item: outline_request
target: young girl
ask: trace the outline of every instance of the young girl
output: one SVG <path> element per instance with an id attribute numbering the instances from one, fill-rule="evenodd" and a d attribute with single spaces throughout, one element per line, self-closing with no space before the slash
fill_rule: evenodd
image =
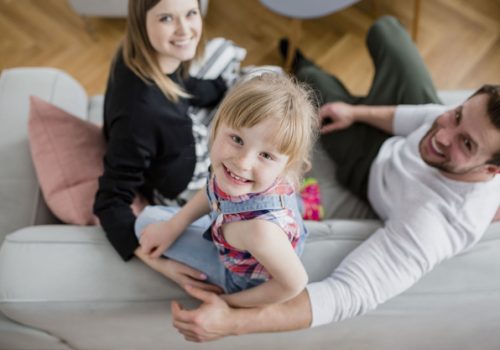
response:
<path id="1" fill-rule="evenodd" d="M 197 0 L 129 0 L 126 36 L 113 61 L 106 91 L 104 109 L 104 134 L 107 141 L 107 147 L 104 160 L 104 172 L 99 181 L 99 188 L 95 198 L 94 210 L 112 245 L 124 260 L 137 256 L 151 267 L 179 283 L 185 283 L 197 273 L 172 261 L 163 259 L 152 260 L 142 255 L 134 230 L 135 216 L 129 207 L 138 191 L 152 203 L 161 203 L 165 197 L 174 201 L 197 191 L 204 186 L 208 172 L 208 130 L 203 133 L 202 126 L 193 121 L 188 114 L 188 107 L 193 106 L 207 107 L 218 104 L 226 91 L 226 86 L 222 78 L 211 80 L 200 80 L 187 75 L 189 64 L 196 54 L 202 33 L 202 21 Z"/>
<path id="2" fill-rule="evenodd" d="M 136 225 L 136 234 L 140 235 L 140 244 L 145 253 L 153 257 L 164 255 L 207 273 L 209 281 L 222 287 L 226 293 L 233 293 L 223 296 L 233 306 L 248 307 L 285 301 L 294 297 L 304 288 L 307 282 L 307 275 L 299 259 L 306 233 L 297 204 L 296 190 L 301 176 L 309 164 L 309 155 L 316 128 L 316 113 L 309 91 L 289 78 L 278 74 L 264 74 L 241 83 L 232 89 L 223 101 L 216 115 L 211 133 L 211 147 L 210 151 L 211 171 L 206 188 L 202 190 L 178 212 L 171 208 L 149 207 L 139 216 Z M 202 239 L 202 233 L 209 225 L 211 230 L 206 234 L 212 242 Z M 211 211 L 211 219 L 199 219 Z"/>

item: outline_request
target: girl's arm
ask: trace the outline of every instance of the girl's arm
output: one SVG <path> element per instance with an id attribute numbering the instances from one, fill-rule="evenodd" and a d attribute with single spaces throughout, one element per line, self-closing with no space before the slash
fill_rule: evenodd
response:
<path id="1" fill-rule="evenodd" d="M 141 248 L 145 254 L 153 258 L 159 258 L 163 253 L 186 229 L 192 222 L 209 213 L 210 209 L 209 203 L 206 194 L 206 190 L 204 186 L 195 195 L 192 199 L 187 202 L 185 206 L 168 221 L 159 222 L 148 225 L 144 230 L 139 241 Z"/>
<path id="2" fill-rule="evenodd" d="M 265 268 L 272 275 L 272 279 L 256 287 L 232 294 L 222 296 L 230 305 L 240 307 L 253 307 L 268 304 L 284 302 L 298 295 L 307 284 L 308 276 L 300 260 L 282 229 L 275 224 L 262 220 L 250 220 L 227 224 L 224 228 L 224 236 L 228 243 L 239 249 L 248 250 Z"/>

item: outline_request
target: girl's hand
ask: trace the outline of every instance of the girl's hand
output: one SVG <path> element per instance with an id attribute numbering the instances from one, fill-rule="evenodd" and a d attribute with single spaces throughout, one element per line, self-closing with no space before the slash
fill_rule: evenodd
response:
<path id="1" fill-rule="evenodd" d="M 178 262 L 174 260 L 166 259 L 159 259 L 162 260 L 161 264 L 165 266 L 160 267 L 160 271 L 167 277 L 178 284 L 187 291 L 186 286 L 190 286 L 195 287 L 202 290 L 218 294 L 224 293 L 220 287 L 204 282 L 207 280 L 207 276 L 199 271 L 188 266 Z"/>
<path id="2" fill-rule="evenodd" d="M 145 227 L 144 231 L 143 231 L 139 240 L 140 245 L 144 253 L 152 258 L 159 258 L 172 244 L 182 232 L 176 228 L 174 224 L 170 220 L 168 221 L 153 223 Z"/>
<path id="3" fill-rule="evenodd" d="M 355 119 L 352 106 L 346 103 L 340 102 L 333 103 L 328 103 L 324 105 L 320 108 L 319 114 L 321 126 L 320 131 L 323 134 L 331 132 L 335 130 L 343 129 L 347 128 L 352 125 L 355 121 Z"/>
<path id="4" fill-rule="evenodd" d="M 152 258 L 144 253 L 140 247 L 135 250 L 135 255 L 147 265 L 156 271 L 175 282 L 183 288 L 187 286 L 192 286 L 207 291 L 218 294 L 221 294 L 223 291 L 220 287 L 206 283 L 207 276 L 199 271 L 174 260 L 161 258 Z"/>

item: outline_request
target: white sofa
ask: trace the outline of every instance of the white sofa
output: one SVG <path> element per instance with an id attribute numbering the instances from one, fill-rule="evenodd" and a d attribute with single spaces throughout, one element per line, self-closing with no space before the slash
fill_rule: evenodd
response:
<path id="1" fill-rule="evenodd" d="M 500 224 L 493 224 L 475 248 L 444 263 L 407 291 L 368 314 L 350 320 L 313 329 L 287 333 L 240 336 L 202 345 L 185 342 L 171 325 L 169 303 L 172 298 L 191 303 L 182 290 L 136 260 L 125 264 L 113 250 L 100 227 L 82 227 L 60 224 L 50 213 L 41 196 L 31 160 L 27 141 L 28 96 L 34 94 L 85 119 L 97 121 L 101 118 L 102 97 L 88 98 L 81 86 L 64 72 L 49 68 L 20 68 L 4 70 L 0 77 L 0 235 L 0 319 L 0 350 L 113 349 L 293 349 L 424 349 L 500 349 L 500 310 Z M 377 220 L 354 219 L 337 219 L 310 224 L 311 234 L 303 258 L 311 281 L 323 279 L 341 259 L 368 236 L 380 224 Z M 328 217 L 367 217 L 369 210 L 340 189 L 332 178 L 333 165 L 320 152 L 315 154 L 315 174 L 320 180 Z M 463 93 L 452 93 L 452 97 L 464 98 Z"/>

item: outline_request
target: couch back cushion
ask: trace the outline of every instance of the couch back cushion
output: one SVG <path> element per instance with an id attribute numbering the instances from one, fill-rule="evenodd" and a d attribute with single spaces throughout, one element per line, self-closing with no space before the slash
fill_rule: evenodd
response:
<path id="1" fill-rule="evenodd" d="M 36 95 L 59 106 L 81 118 L 86 117 L 88 103 L 87 96 L 83 88 L 73 78 L 61 71 L 50 68 L 17 68 L 3 70 L 0 79 L 0 143 L 0 243 L 6 234 L 26 226 L 54 222 L 53 217 L 43 204 L 34 170 L 29 149 L 27 130 L 29 111 L 29 95 Z"/>

